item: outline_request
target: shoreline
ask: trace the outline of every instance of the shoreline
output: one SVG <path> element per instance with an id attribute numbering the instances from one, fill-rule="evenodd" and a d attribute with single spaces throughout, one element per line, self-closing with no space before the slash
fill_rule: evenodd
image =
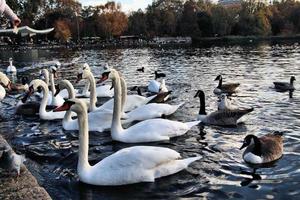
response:
<path id="1" fill-rule="evenodd" d="M 21 168 L 21 173 L 19 177 L 15 177 L 14 175 L 8 175 L 8 173 L 0 168 L 0 199 L 13 199 L 11 200 L 20 199 L 32 199 L 51 200 L 50 196 L 44 188 L 40 186 L 37 180 L 27 168 L 24 164 Z M 7 142 L 2 136 L 0 133 L 0 146 L 7 146 L 11 147 Z M 2 157 L 2 153 L 0 151 L 0 158 Z"/>
<path id="2" fill-rule="evenodd" d="M 109 43 L 109 42 L 89 44 L 54 44 L 50 45 L 44 44 L 31 44 L 9 45 L 0 45 L 0 50 L 19 50 L 26 49 L 24 50 L 31 49 L 59 49 L 63 48 L 72 49 L 115 49 L 138 48 L 168 48 L 199 47 L 219 46 L 236 45 L 242 45 L 240 46 L 258 44 L 268 42 L 276 44 L 285 43 L 291 43 L 291 42 L 295 43 L 300 42 L 300 35 L 292 35 L 290 36 L 235 36 L 213 37 L 209 37 L 193 38 L 191 43 L 168 43 L 164 44 L 146 43 L 145 42 L 141 43 L 117 44 L 113 42 Z"/>

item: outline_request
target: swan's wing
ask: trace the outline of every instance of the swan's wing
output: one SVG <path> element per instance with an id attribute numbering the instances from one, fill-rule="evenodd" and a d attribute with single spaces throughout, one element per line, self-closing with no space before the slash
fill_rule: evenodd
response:
<path id="1" fill-rule="evenodd" d="M 180 154 L 172 149 L 160 147 L 142 146 L 136 146 L 128 148 L 122 149 L 108 157 L 104 158 L 99 164 L 103 167 L 112 170 L 118 170 L 124 168 L 133 168 L 140 169 L 138 168 L 148 169 L 152 169 L 164 163 L 180 158 Z"/>

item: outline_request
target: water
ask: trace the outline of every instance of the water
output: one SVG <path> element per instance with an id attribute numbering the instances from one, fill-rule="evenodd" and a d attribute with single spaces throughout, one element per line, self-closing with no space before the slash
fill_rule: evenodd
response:
<path id="1" fill-rule="evenodd" d="M 299 93 L 296 91 L 292 100 L 287 93 L 278 93 L 271 88 L 273 81 L 282 80 L 289 81 L 290 75 L 295 75 L 298 80 L 300 76 L 300 44 L 280 45 L 263 44 L 249 47 L 242 46 L 171 49 L 152 49 L 148 48 L 134 49 L 98 50 L 34 50 L 15 52 L 0 52 L 0 63 L 3 71 L 6 67 L 8 58 L 14 56 L 15 64 L 19 69 L 18 76 L 28 75 L 37 77 L 39 63 L 56 58 L 63 62 L 70 62 L 80 56 L 80 62 L 89 62 L 95 75 L 99 75 L 99 69 L 107 62 L 122 72 L 129 86 L 141 85 L 145 86 L 154 77 L 153 72 L 159 70 L 167 74 L 166 83 L 168 87 L 174 91 L 171 104 L 186 102 L 186 104 L 173 115 L 171 119 L 182 121 L 187 121 L 195 119 L 199 108 L 199 100 L 193 96 L 199 88 L 206 92 L 207 112 L 215 111 L 217 98 L 212 92 L 217 83 L 213 81 L 218 74 L 222 74 L 225 82 L 241 82 L 238 93 L 233 96 L 233 104 L 248 107 L 252 106 L 256 109 L 245 118 L 237 128 L 224 128 L 215 126 L 195 127 L 185 135 L 165 142 L 146 144 L 171 148 L 179 152 L 184 157 L 202 155 L 203 159 L 194 163 L 187 169 L 175 175 L 157 180 L 153 183 L 145 183 L 119 187 L 97 187 L 80 183 L 76 174 L 78 143 L 77 132 L 63 131 L 60 121 L 50 122 L 42 121 L 37 118 L 24 118 L 13 115 L 15 96 L 7 97 L 1 104 L 3 122 L 0 123 L 0 131 L 9 141 L 17 151 L 25 154 L 28 159 L 27 166 L 54 199 L 153 199 L 196 198 L 223 199 L 233 198 L 244 199 L 299 199 L 300 169 L 300 137 L 299 133 L 300 121 Z M 242 161 L 242 151 L 238 150 L 242 144 L 243 138 L 248 134 L 263 135 L 277 130 L 284 132 L 284 156 L 279 161 L 268 167 L 254 170 Z M 93 164 L 110 155 L 118 150 L 133 145 L 113 142 L 109 135 L 109 131 L 104 133 L 90 133 L 89 161 Z M 77 66 L 69 66 L 60 70 L 61 77 L 75 80 Z M 145 66 L 145 73 L 137 73 L 136 69 Z M 299 81 L 296 81 L 296 88 L 299 88 Z"/>

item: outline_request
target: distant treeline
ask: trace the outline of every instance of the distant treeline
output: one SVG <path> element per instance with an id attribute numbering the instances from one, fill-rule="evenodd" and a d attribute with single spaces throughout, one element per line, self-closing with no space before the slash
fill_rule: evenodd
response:
<path id="1" fill-rule="evenodd" d="M 146 38 L 158 36 L 190 36 L 194 38 L 229 36 L 227 35 L 246 36 L 253 35 L 258 36 L 281 35 L 294 35 L 300 33 L 300 3 L 293 0 L 285 0 L 268 5 L 263 3 L 259 3 L 255 0 L 242 1 L 240 5 L 225 6 L 214 4 L 206 0 L 157 0 L 147 7 L 145 11 L 139 10 L 126 15 L 121 9 L 121 5 L 114 2 L 109 2 L 104 5 L 84 7 L 75 0 L 6 0 L 9 5 L 17 12 L 22 20 L 23 25 L 27 25 L 37 28 L 42 29 L 54 26 L 56 29 L 54 33 L 47 38 L 57 39 L 63 41 L 67 41 L 71 39 L 76 40 L 79 34 L 80 38 L 87 37 L 99 37 L 108 39 L 122 35 L 134 35 Z"/>

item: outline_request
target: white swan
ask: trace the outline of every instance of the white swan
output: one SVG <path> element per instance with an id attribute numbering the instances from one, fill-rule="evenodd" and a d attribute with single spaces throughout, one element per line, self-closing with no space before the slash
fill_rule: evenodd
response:
<path id="1" fill-rule="evenodd" d="M 111 86 L 107 85 L 103 85 L 96 87 L 96 84 L 95 87 L 95 91 L 96 97 L 113 97 L 114 92 L 111 90 Z M 89 82 L 91 77 L 88 76 L 93 76 L 94 79 L 94 77 L 88 64 L 86 62 L 83 66 L 83 67 L 79 72 L 77 78 L 77 82 L 82 79 L 88 79 Z M 90 85 L 86 85 L 84 90 L 82 94 L 82 96 L 86 97 L 90 97 L 92 95 L 91 92 L 88 91 L 88 87 L 90 86 L 91 91 L 93 89 L 91 83 L 90 84 Z M 85 71 L 87 71 L 91 73 L 86 76 L 84 74 Z M 95 80 L 94 81 L 95 83 Z"/>
<path id="2" fill-rule="evenodd" d="M 48 101 L 49 90 L 47 85 L 44 81 L 36 79 L 36 80 L 31 81 L 30 85 L 29 86 L 29 95 L 33 94 L 38 88 L 39 87 L 41 87 L 44 95 L 39 109 L 39 115 L 41 119 L 46 120 L 50 120 L 63 119 L 66 112 L 55 112 L 51 111 L 47 112 L 46 109 L 47 99 Z"/>
<path id="3" fill-rule="evenodd" d="M 165 79 L 162 79 L 161 83 L 155 80 L 153 80 L 149 81 L 148 87 L 148 91 L 150 92 L 157 93 L 164 92 L 168 92 L 168 90 L 165 84 Z"/>
<path id="4" fill-rule="evenodd" d="M 145 146 L 136 146 L 122 149 L 111 155 L 105 158 L 96 164 L 91 166 L 88 161 L 88 150 L 89 136 L 88 134 L 89 126 L 87 122 L 87 109 L 85 104 L 79 100 L 73 99 L 65 102 L 64 105 L 56 110 L 61 111 L 69 109 L 77 113 L 79 121 L 79 156 L 77 168 L 78 175 L 80 180 L 85 183 L 95 185 L 111 186 L 131 184 L 142 182 L 154 182 L 156 178 L 158 178 L 174 174 L 188 167 L 189 164 L 201 158 L 201 156 L 182 159 L 179 153 L 173 150 L 168 148 Z"/>
<path id="5" fill-rule="evenodd" d="M 3 100 L 4 99 L 6 95 L 6 91 L 4 87 L 3 86 L 7 87 L 9 90 L 11 87 L 11 81 L 9 79 L 4 73 L 0 72 L 0 100 Z"/>
<path id="6" fill-rule="evenodd" d="M 228 99 L 226 94 L 225 93 L 221 94 L 220 101 L 219 103 L 218 101 L 218 110 L 232 110 L 237 109 L 236 107 L 232 106 L 231 101 Z"/>
<path id="7" fill-rule="evenodd" d="M 54 82 L 54 78 L 58 77 L 57 76 L 57 68 L 53 66 L 51 66 L 50 69 L 50 85 L 52 93 L 51 92 L 52 100 L 51 105 L 57 106 L 61 106 L 64 102 L 63 96 L 62 98 L 60 95 L 61 94 L 55 95 L 54 95 L 56 92 L 55 84 Z"/>
<path id="8" fill-rule="evenodd" d="M 15 66 L 13 66 L 13 59 L 11 58 L 9 58 L 9 66 L 7 68 L 6 73 L 11 74 L 16 74 L 17 72 L 17 70 Z"/>
<path id="9" fill-rule="evenodd" d="M 89 131 L 93 131 L 102 132 L 105 130 L 110 128 L 112 120 L 112 112 L 108 111 L 110 112 L 91 112 L 87 114 L 89 126 Z M 70 110 L 68 110 L 65 115 L 62 122 L 64 130 L 79 130 L 78 121 L 78 119 L 71 119 L 72 115 Z M 60 82 L 59 87 L 61 89 L 67 89 L 69 95 L 69 99 L 71 99 L 75 98 L 75 92 L 73 87 L 71 83 L 67 80 L 64 80 Z M 89 103 L 83 101 L 87 106 L 88 104 Z"/>
<path id="10" fill-rule="evenodd" d="M 114 87 L 115 85 L 114 100 L 113 118 L 112 122 L 111 133 L 112 139 L 118 141 L 127 143 L 150 142 L 168 140 L 172 137 L 180 136 L 186 133 L 192 126 L 196 125 L 201 121 L 197 121 L 185 123 L 163 119 L 152 119 L 140 122 L 132 126 L 127 129 L 123 129 L 121 122 L 121 111 L 122 113 L 121 106 L 121 89 L 120 78 L 117 71 L 113 69 L 110 69 L 110 72 L 107 72 L 109 77 L 113 82 Z"/>

